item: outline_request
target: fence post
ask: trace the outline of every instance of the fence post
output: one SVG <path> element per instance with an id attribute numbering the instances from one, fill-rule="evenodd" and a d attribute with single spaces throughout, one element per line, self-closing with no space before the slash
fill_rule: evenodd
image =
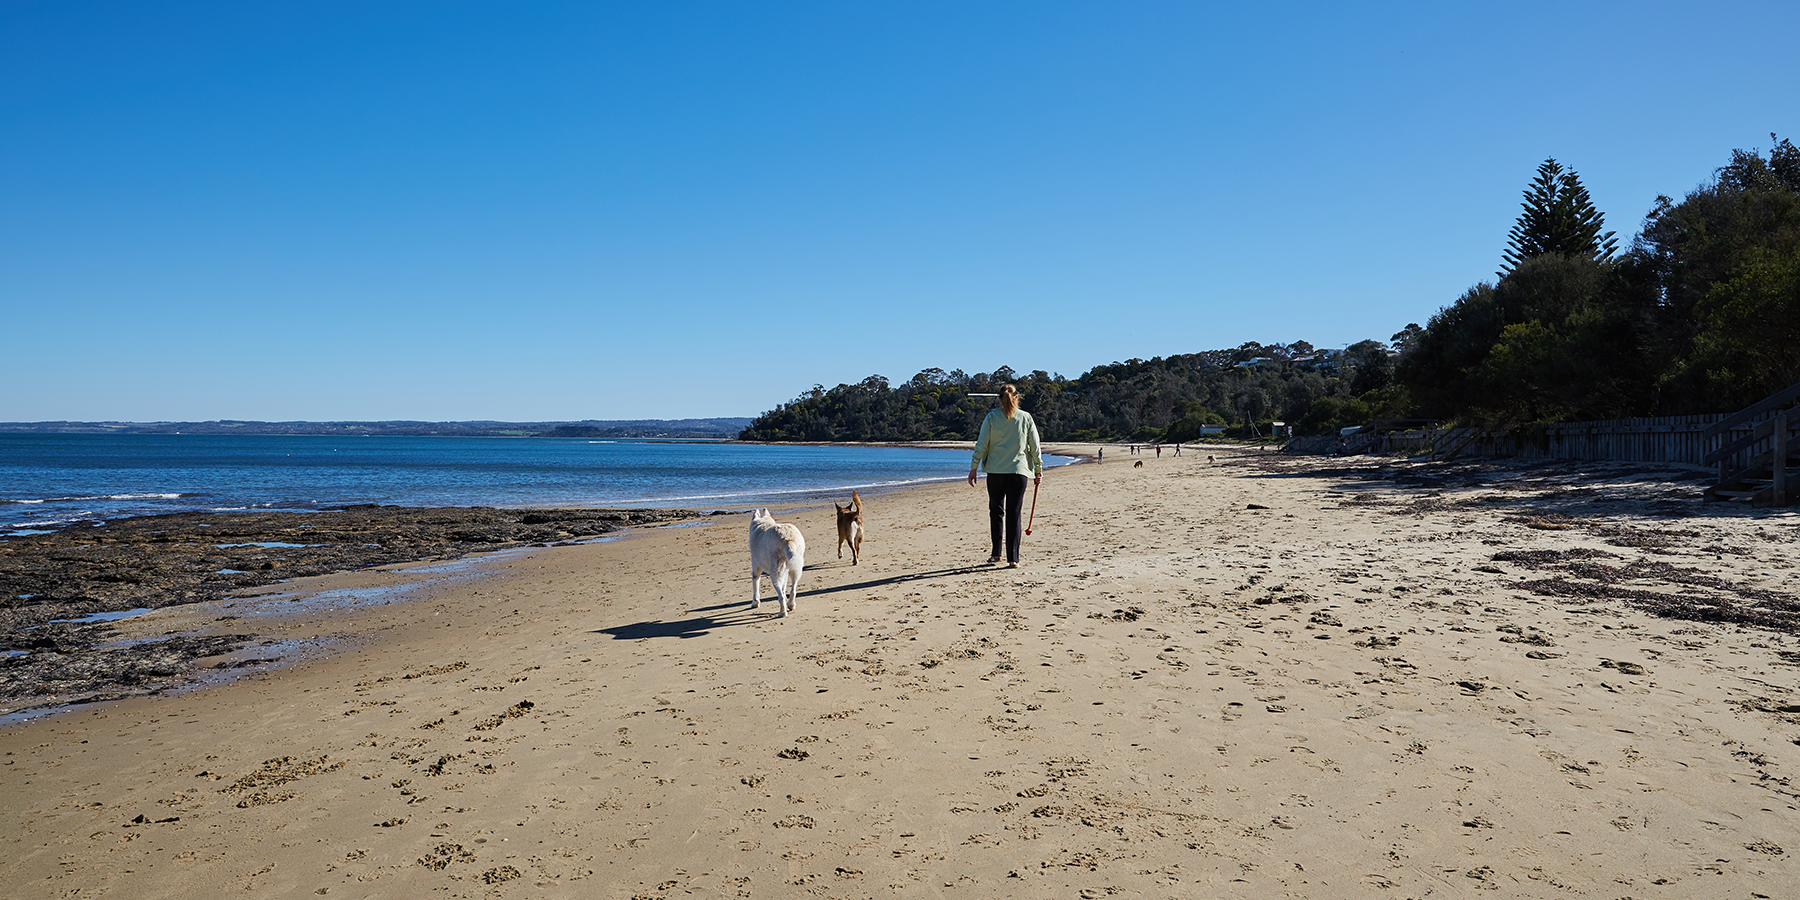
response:
<path id="1" fill-rule="evenodd" d="M 1774 419 L 1774 432 L 1772 438 L 1771 459 L 1773 506 L 1783 507 L 1788 504 L 1787 482 L 1789 414 L 1791 410 L 1784 410 Z"/>
<path id="2" fill-rule="evenodd" d="M 1725 442 L 1729 439 L 1729 431 L 1719 433 L 1713 438 L 1703 442 L 1703 452 L 1710 453 L 1719 448 L 1723 447 Z M 1725 484 L 1728 472 L 1728 459 L 1722 458 L 1717 461 L 1716 483 L 1722 488 Z"/>

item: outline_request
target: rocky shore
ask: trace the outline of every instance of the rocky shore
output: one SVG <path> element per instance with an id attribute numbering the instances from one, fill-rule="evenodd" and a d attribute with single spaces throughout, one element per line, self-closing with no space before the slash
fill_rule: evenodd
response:
<path id="1" fill-rule="evenodd" d="M 14 537 L 0 543 L 0 712 L 31 707 L 41 701 L 89 702 L 160 690 L 197 666 L 196 661 L 239 651 L 257 639 L 255 633 L 176 634 L 113 648 L 116 619 L 133 611 L 219 600 L 231 594 L 296 578 L 368 569 L 397 563 L 456 559 L 471 553 L 585 540 L 633 526 L 696 517 L 692 510 L 425 508 L 364 505 L 313 512 L 186 513 L 71 525 L 54 533 Z"/>

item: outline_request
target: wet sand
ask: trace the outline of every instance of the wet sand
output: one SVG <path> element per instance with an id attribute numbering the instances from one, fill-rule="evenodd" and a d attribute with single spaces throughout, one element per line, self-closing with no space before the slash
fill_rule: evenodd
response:
<path id="1" fill-rule="evenodd" d="M 1616 466 L 1441 465 L 1301 459 L 1193 448 L 1055 470 L 1045 479 L 1022 570 L 986 566 L 985 491 L 949 484 L 869 499 L 863 564 L 837 559 L 830 508 L 783 514 L 808 534 L 808 566 L 794 617 L 748 608 L 746 520 L 647 529 L 619 542 L 533 549 L 481 563 L 478 574 L 431 579 L 399 567 L 284 586 L 349 592 L 409 582 L 409 602 L 343 604 L 255 622 L 268 641 L 334 641 L 340 649 L 201 691 L 105 703 L 0 731 L 1 882 L 8 896 L 685 897 L 1426 897 L 1496 889 L 1504 897 L 1788 897 L 1800 880 L 1795 770 L 1800 764 L 1800 650 L 1792 572 L 1800 515 L 1700 503 L 1693 471 Z M 119 623 L 142 634 L 220 626 L 221 608 L 198 603 Z"/>
<path id="2" fill-rule="evenodd" d="M 253 511 L 170 514 L 71 524 L 55 531 L 0 539 L 0 725 L 59 707 L 176 690 L 216 678 L 218 668 L 276 665 L 284 659 L 254 632 L 206 626 L 206 635 L 164 631 L 118 643 L 116 623 L 151 611 L 232 597 L 311 576 L 365 570 L 430 560 L 456 560 L 473 553 L 594 539 L 636 525 L 697 518 L 693 510 L 430 508 L 366 505 L 315 511 Z M 241 604 L 210 604 L 220 623 L 243 619 Z M 222 657 L 204 667 L 199 660 Z"/>

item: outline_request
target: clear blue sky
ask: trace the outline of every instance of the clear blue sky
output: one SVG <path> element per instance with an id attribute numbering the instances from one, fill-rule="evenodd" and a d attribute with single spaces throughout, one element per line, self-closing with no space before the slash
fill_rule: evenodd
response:
<path id="1" fill-rule="evenodd" d="M 1800 139 L 1799 3 L 1229 3 L 735 2 L 120 2 L 0 1 L 0 344 L 11 384 L 0 396 L 0 420 L 411 419 L 551 420 L 756 415 L 809 389 L 881 374 L 899 382 L 925 367 L 1042 369 L 1074 377 L 1096 364 L 1262 342 L 1384 340 L 1493 276 L 1524 187 L 1548 155 L 1576 169 L 1625 245 L 1660 192 L 1680 197 L 1741 148 L 1768 150 L 1770 131 Z"/>

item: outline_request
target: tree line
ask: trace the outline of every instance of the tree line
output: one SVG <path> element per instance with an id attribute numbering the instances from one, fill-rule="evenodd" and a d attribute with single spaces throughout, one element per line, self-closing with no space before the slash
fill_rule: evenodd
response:
<path id="1" fill-rule="evenodd" d="M 1426 419 L 1494 427 L 1590 419 L 1732 411 L 1800 380 L 1800 149 L 1773 136 L 1769 154 L 1742 150 L 1679 201 L 1658 196 L 1637 235 L 1622 254 L 1575 171 L 1547 159 L 1529 184 L 1494 280 L 1478 283 L 1421 325 L 1411 323 L 1385 341 L 1367 339 L 1341 349 L 1318 349 L 1305 342 L 1262 344 L 1101 365 L 1073 379 L 1039 370 L 1023 374 L 1005 366 L 984 374 L 928 368 L 897 385 L 880 375 L 827 389 L 822 385 L 754 419 L 739 437 L 759 441 L 872 441 L 972 439 L 993 401 L 968 396 L 1015 383 L 1046 440 L 1190 441 L 1206 426 L 1225 426 L 1233 436 L 1267 435 L 1274 420 L 1311 435 L 1376 419 Z"/>
<path id="2" fill-rule="evenodd" d="M 1574 172 L 1548 160 L 1525 193 L 1524 208 L 1495 281 L 1476 284 L 1401 345 L 1396 373 L 1400 390 L 1382 402 L 1415 415 L 1499 426 L 1544 422 L 1733 411 L 1800 380 L 1800 151 L 1786 139 L 1776 140 L 1768 156 L 1737 149 L 1711 179 L 1678 201 L 1659 196 L 1629 248 L 1620 255 Z"/>
<path id="3" fill-rule="evenodd" d="M 740 439 L 763 441 L 877 441 L 973 439 L 994 400 L 969 395 L 996 392 L 1003 383 L 1018 386 L 1022 407 L 1032 413 L 1045 440 L 1192 441 L 1206 425 L 1230 426 L 1232 433 L 1268 435 L 1270 423 L 1294 410 L 1308 412 L 1324 400 L 1354 404 L 1353 389 L 1374 390 L 1391 382 L 1394 362 L 1384 343 L 1370 340 L 1343 350 L 1319 351 L 1303 341 L 1287 344 L 1246 343 L 1238 348 L 1112 363 L 1095 368 L 1073 380 L 1039 370 L 1021 374 L 1006 366 L 980 374 L 929 368 L 898 385 L 879 375 L 829 389 L 817 384 L 806 394 L 760 415 L 740 435 Z"/>

